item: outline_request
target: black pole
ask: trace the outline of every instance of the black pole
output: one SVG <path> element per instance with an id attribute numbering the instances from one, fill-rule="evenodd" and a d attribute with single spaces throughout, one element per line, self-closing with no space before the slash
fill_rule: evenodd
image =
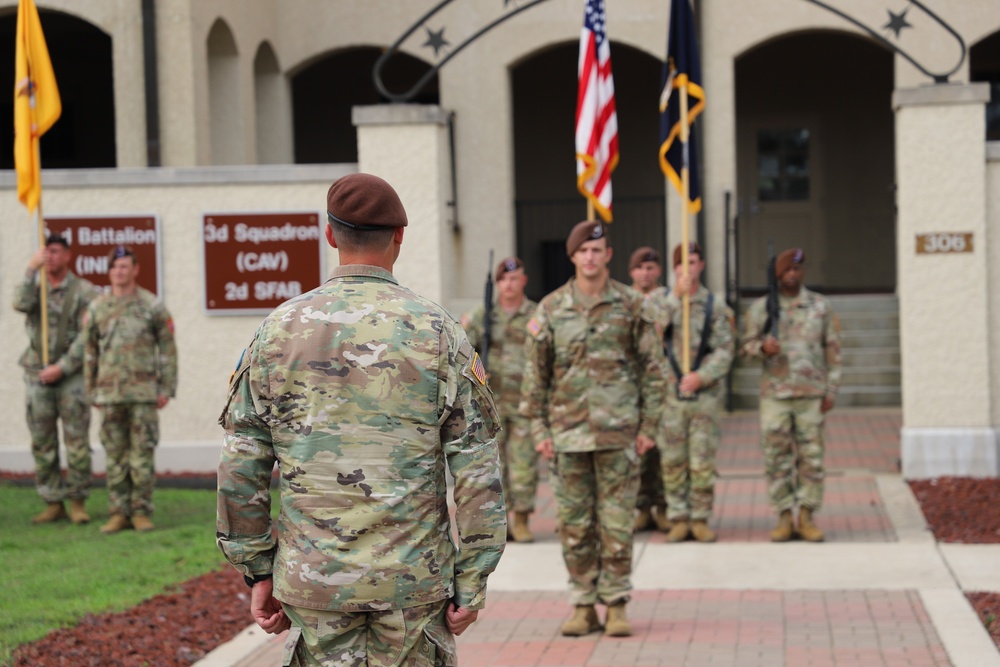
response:
<path id="1" fill-rule="evenodd" d="M 158 88 L 157 69 L 158 71 L 155 8 L 155 0 L 142 0 L 142 7 L 144 66 L 146 135 L 147 139 L 147 165 L 152 168 L 161 166 Z"/>

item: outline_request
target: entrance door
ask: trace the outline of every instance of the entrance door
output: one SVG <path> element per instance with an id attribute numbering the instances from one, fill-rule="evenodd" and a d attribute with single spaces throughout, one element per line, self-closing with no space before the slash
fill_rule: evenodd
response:
<path id="1" fill-rule="evenodd" d="M 789 247 L 802 247 L 808 256 L 810 284 L 825 284 L 825 234 L 822 205 L 822 140 L 821 127 L 818 118 L 807 116 L 741 118 L 738 127 L 740 283 L 744 289 L 759 291 L 767 286 L 766 268 L 771 244 L 776 254 Z"/>

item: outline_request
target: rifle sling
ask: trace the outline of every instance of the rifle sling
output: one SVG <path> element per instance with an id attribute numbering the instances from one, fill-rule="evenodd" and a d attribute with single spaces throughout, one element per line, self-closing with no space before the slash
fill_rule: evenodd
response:
<path id="1" fill-rule="evenodd" d="M 709 341 L 712 329 L 712 318 L 714 302 L 714 294 L 709 292 L 706 302 L 705 315 L 699 347 L 691 370 L 695 371 L 699 368 L 705 357 L 710 352 Z M 673 322 L 665 330 L 663 343 L 664 351 L 679 382 L 683 375 L 674 353 L 672 344 Z"/>

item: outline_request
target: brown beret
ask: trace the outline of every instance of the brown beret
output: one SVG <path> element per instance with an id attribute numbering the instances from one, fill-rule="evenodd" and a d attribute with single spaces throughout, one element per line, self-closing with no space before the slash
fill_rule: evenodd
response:
<path id="1" fill-rule="evenodd" d="M 677 244 L 673 252 L 673 266 L 675 267 L 682 263 L 682 244 Z M 698 243 L 690 241 L 688 249 L 688 254 L 698 254 L 700 259 L 704 260 L 702 249 Z"/>
<path id="2" fill-rule="evenodd" d="M 495 280 L 498 281 L 508 272 L 512 272 L 524 267 L 523 263 L 518 257 L 509 257 L 500 261 L 495 270 Z"/>
<path id="3" fill-rule="evenodd" d="M 795 264 L 800 264 L 804 263 L 805 259 L 804 251 L 800 248 L 792 248 L 784 251 L 777 256 L 775 263 L 775 276 L 779 278 Z"/>
<path id="4" fill-rule="evenodd" d="M 384 180 L 371 174 L 355 173 L 338 179 L 329 188 L 327 198 L 327 212 L 329 221 L 353 229 L 364 231 L 407 226 L 408 222 L 404 208 L 395 190 Z"/>
<path id="5" fill-rule="evenodd" d="M 653 262 L 659 264 L 660 262 L 660 257 L 658 252 L 654 248 L 644 246 L 637 249 L 631 254 L 629 265 L 629 271 L 635 268 L 645 262 Z"/>
<path id="6" fill-rule="evenodd" d="M 567 255 L 571 257 L 579 248 L 584 242 L 598 239 L 606 237 L 607 229 L 601 221 L 584 221 L 575 225 L 571 231 L 567 239 L 566 244 Z"/>

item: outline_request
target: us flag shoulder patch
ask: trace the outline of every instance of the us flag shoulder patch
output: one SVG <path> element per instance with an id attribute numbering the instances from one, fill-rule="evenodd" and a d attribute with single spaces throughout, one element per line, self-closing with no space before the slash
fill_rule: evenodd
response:
<path id="1" fill-rule="evenodd" d="M 474 353 L 474 355 L 471 366 L 471 371 L 475 378 L 479 381 L 481 385 L 486 385 L 486 370 L 478 353 Z"/>
<path id="2" fill-rule="evenodd" d="M 541 326 L 536 317 L 532 317 L 529 321 L 527 325 L 527 329 L 533 336 L 537 336 L 541 330 Z"/>

